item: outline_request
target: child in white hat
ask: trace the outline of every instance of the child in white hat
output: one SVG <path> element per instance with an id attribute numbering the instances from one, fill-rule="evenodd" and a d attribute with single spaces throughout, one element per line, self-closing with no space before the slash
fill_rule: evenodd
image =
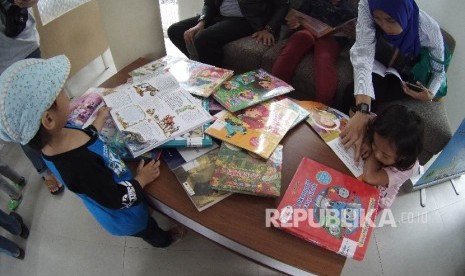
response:
<path id="1" fill-rule="evenodd" d="M 144 165 L 144 160 L 139 164 L 135 178 L 121 159 L 113 154 L 105 144 L 99 139 L 98 134 L 109 115 L 109 109 L 105 107 L 99 110 L 98 115 L 93 124 L 84 130 L 76 129 L 66 125 L 69 109 L 69 100 L 63 89 L 70 70 L 69 60 L 64 55 L 46 59 L 28 59 L 17 62 L 3 72 L 0 78 L 0 139 L 28 145 L 42 152 L 42 156 L 47 166 L 59 180 L 70 190 L 78 195 L 103 228 L 114 235 L 133 236 L 140 237 L 155 247 L 167 247 L 182 236 L 182 229 L 176 226 L 168 231 L 162 230 L 151 216 L 146 203 L 143 188 L 159 176 L 159 162 L 151 161 Z"/>

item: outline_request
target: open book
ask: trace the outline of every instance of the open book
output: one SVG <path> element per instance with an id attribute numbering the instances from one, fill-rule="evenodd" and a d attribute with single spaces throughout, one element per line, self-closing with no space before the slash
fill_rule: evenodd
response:
<path id="1" fill-rule="evenodd" d="M 338 25 L 332 26 L 316 18 L 306 14 L 298 11 L 294 9 L 290 9 L 285 19 L 292 17 L 296 17 L 299 21 L 300 25 L 309 30 L 314 35 L 318 38 L 327 35 L 331 34 L 335 34 L 341 31 L 343 27 L 351 24 L 355 24 L 357 18 L 355 17 L 350 18 L 350 19 L 340 23 Z"/>
<path id="2" fill-rule="evenodd" d="M 363 167 L 364 163 L 361 159 L 358 164 L 354 162 L 355 152 L 353 148 L 345 149 L 341 142 L 339 135 L 341 132 L 343 127 L 347 124 L 349 117 L 345 114 L 335 109 L 328 107 L 322 103 L 310 101 L 298 101 L 299 104 L 310 112 L 307 122 L 336 154 L 357 179 L 363 174 Z"/>
<path id="3" fill-rule="evenodd" d="M 211 115 L 188 92 L 181 88 L 176 80 L 168 71 L 157 75 L 150 76 L 146 78 L 139 78 L 132 82 L 121 85 L 105 92 L 103 97 L 106 104 L 113 109 L 110 113 L 119 131 L 123 132 L 126 139 L 139 143 L 139 148 L 130 149 L 134 157 L 150 150 L 176 137 L 201 126 L 206 123 L 212 120 Z"/>
<path id="4" fill-rule="evenodd" d="M 401 76 L 400 74 L 395 68 L 391 67 L 387 67 L 385 66 L 380 62 L 374 59 L 372 72 L 384 77 L 389 74 L 395 75 L 401 81 L 403 81 Z"/>

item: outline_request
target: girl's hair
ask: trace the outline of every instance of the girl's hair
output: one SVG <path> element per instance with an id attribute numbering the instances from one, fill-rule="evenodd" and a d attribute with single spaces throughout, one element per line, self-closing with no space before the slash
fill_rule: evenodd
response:
<path id="1" fill-rule="evenodd" d="M 368 129 L 368 137 L 372 144 L 374 133 L 375 133 L 388 140 L 390 143 L 396 147 L 397 155 L 397 159 L 393 166 L 402 171 L 410 169 L 415 163 L 419 155 L 423 148 L 424 124 L 420 116 L 413 111 L 404 106 L 396 104 L 388 107 L 381 112 L 375 119 Z"/>
<path id="2" fill-rule="evenodd" d="M 28 145 L 32 148 L 38 151 L 41 151 L 49 141 L 50 141 L 51 137 L 50 133 L 43 127 L 42 122 L 38 131 L 33 138 L 29 141 Z M 55 100 L 52 105 L 49 109 L 54 109 L 58 106 L 57 105 Z"/>

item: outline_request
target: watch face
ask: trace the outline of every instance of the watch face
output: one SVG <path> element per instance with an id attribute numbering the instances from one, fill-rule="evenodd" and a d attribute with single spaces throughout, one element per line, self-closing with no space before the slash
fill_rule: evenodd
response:
<path id="1" fill-rule="evenodd" d="M 370 111 L 370 107 L 369 105 L 365 103 L 362 103 L 357 105 L 357 110 L 363 113 L 369 113 Z"/>

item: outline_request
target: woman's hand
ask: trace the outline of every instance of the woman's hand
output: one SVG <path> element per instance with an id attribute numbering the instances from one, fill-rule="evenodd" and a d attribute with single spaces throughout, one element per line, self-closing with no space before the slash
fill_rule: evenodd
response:
<path id="1" fill-rule="evenodd" d="M 286 17 L 286 22 L 289 28 L 292 29 L 297 29 L 301 25 L 297 17 L 293 16 L 288 16 L 290 17 Z"/>
<path id="2" fill-rule="evenodd" d="M 402 86 L 404 93 L 417 100 L 424 101 L 430 101 L 432 100 L 434 95 L 427 89 L 424 85 L 417 81 L 415 85 L 419 87 L 418 91 L 409 87 L 406 82 L 402 82 Z"/>
<path id="3" fill-rule="evenodd" d="M 139 164 L 137 169 L 135 178 L 134 179 L 138 181 L 142 188 L 143 188 L 148 184 L 155 180 L 155 179 L 159 177 L 160 173 L 159 167 L 160 165 L 160 161 L 158 161 L 152 160 L 144 166 L 144 160 L 141 160 Z"/>
<path id="4" fill-rule="evenodd" d="M 204 21 L 200 21 L 197 25 L 191 28 L 184 32 L 184 39 L 187 45 L 188 44 L 193 44 L 194 42 L 194 38 L 197 33 L 204 29 L 205 23 Z"/>
<path id="5" fill-rule="evenodd" d="M 14 3 L 16 5 L 20 7 L 21 8 L 29 8 L 33 6 L 38 3 L 38 0 L 15 0 Z"/>
<path id="6" fill-rule="evenodd" d="M 346 149 L 347 149 L 353 146 L 355 147 L 355 162 L 359 162 L 362 150 L 362 145 L 365 136 L 368 123 L 370 118 L 369 114 L 365 114 L 360 112 L 356 112 L 354 116 L 349 120 L 347 124 L 341 132 L 340 134 L 341 142 Z"/>
<path id="7" fill-rule="evenodd" d="M 257 42 L 260 42 L 264 44 L 265 45 L 270 46 L 274 44 L 275 40 L 273 34 L 266 30 L 260 30 L 262 31 L 255 32 L 252 36 L 252 38 L 255 38 Z"/>

